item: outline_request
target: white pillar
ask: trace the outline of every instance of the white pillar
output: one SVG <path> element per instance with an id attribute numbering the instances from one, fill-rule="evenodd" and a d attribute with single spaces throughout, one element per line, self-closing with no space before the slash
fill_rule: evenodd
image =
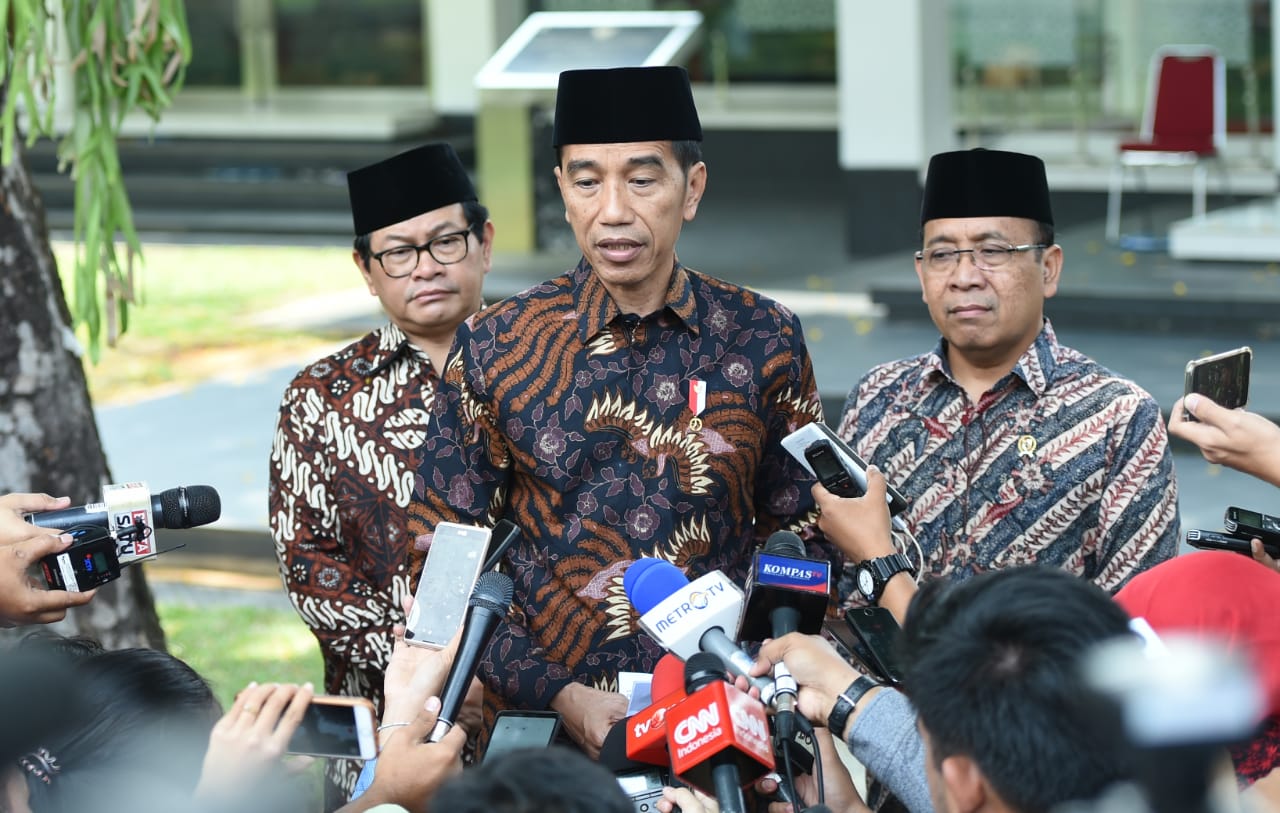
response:
<path id="1" fill-rule="evenodd" d="M 946 0 L 896 0 L 885 4 L 862 0 L 837 0 L 837 73 L 839 128 L 839 161 L 846 178 L 845 246 L 851 254 L 865 255 L 914 245 L 919 225 L 920 173 L 931 154 L 953 148 L 951 53 L 948 22 L 949 4 Z"/>
<path id="2" fill-rule="evenodd" d="M 479 106 L 479 96 L 474 84 L 474 77 L 489 58 L 528 14 L 524 0 L 423 0 L 427 32 L 427 78 L 433 109 L 438 115 L 475 115 Z"/>

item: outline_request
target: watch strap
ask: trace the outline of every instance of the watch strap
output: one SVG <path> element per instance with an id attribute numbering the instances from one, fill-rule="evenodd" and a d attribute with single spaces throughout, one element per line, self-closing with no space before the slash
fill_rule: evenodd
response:
<path id="1" fill-rule="evenodd" d="M 843 739 L 843 734 L 849 718 L 859 701 L 866 693 L 880 684 L 868 676 L 860 675 L 844 691 L 837 695 L 834 705 L 827 719 L 827 727 L 834 737 Z"/>
<path id="2" fill-rule="evenodd" d="M 871 601 L 878 602 L 888 581 L 899 572 L 907 572 L 914 575 L 915 571 L 907 557 L 900 551 L 889 555 L 868 560 L 861 565 L 870 571 L 873 579 L 873 588 L 874 594 L 866 597 Z"/>

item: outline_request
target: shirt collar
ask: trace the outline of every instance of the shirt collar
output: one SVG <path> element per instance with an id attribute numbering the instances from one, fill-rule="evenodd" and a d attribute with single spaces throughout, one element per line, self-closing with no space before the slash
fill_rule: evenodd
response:
<path id="1" fill-rule="evenodd" d="M 362 340 L 359 354 L 367 359 L 369 367 L 368 376 L 376 375 L 401 358 L 410 357 L 416 354 L 426 358 L 395 323 L 390 322 L 371 333 Z"/>
<path id="2" fill-rule="evenodd" d="M 1037 398 L 1042 396 L 1046 393 L 1055 374 L 1059 345 L 1049 320 L 1045 317 L 1042 328 L 1031 345 L 1019 358 L 1010 373 L 1019 377 Z M 941 337 L 933 352 L 926 357 L 924 371 L 925 375 L 939 374 L 954 382 L 946 356 L 947 341 Z"/>
<path id="3" fill-rule="evenodd" d="M 576 305 L 580 320 L 580 339 L 586 345 L 623 313 L 593 270 L 584 257 L 570 274 L 576 290 Z M 669 312 L 681 320 L 693 334 L 698 335 L 697 303 L 688 271 L 677 261 L 674 267 L 670 283 L 661 309 Z"/>

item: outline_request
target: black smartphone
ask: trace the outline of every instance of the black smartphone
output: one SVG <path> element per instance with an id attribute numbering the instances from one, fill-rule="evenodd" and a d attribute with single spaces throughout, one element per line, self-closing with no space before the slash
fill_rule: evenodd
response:
<path id="1" fill-rule="evenodd" d="M 1252 356 L 1252 348 L 1245 346 L 1232 350 L 1188 362 L 1185 369 L 1184 395 L 1195 392 L 1206 396 L 1225 408 L 1232 409 L 1247 406 Z M 1188 412 L 1184 411 L 1184 419 L 1197 420 Z"/>
<path id="2" fill-rule="evenodd" d="M 1186 543 L 1195 548 L 1205 550 L 1224 550 L 1238 553 L 1248 556 L 1252 556 L 1250 541 L 1253 535 L 1238 536 L 1228 532 L 1220 532 L 1195 529 L 1188 529 L 1185 534 Z M 1280 559 L 1280 545 L 1275 545 L 1263 539 L 1263 545 L 1265 552 L 1273 558 Z"/>
<path id="3" fill-rule="evenodd" d="M 484 758 L 488 760 L 512 751 L 531 748 L 547 748 L 557 739 L 561 724 L 559 713 L 551 710 L 539 711 L 506 709 L 497 713 Z"/>
<path id="4" fill-rule="evenodd" d="M 834 642 L 837 650 L 847 661 L 856 661 L 865 664 L 871 660 L 870 653 L 862 642 L 854 634 L 848 623 L 837 619 L 826 619 L 823 628 L 830 636 Z"/>
<path id="5" fill-rule="evenodd" d="M 896 658 L 896 647 L 900 626 L 889 610 L 878 606 L 867 606 L 850 609 L 845 614 L 845 619 L 852 631 L 868 652 L 868 659 L 864 664 L 883 682 L 896 686 L 902 683 L 902 674 Z"/>
<path id="6" fill-rule="evenodd" d="M 828 491 L 837 496 L 844 497 L 860 497 L 865 493 L 852 478 L 828 441 L 820 440 L 808 446 L 805 450 L 805 456 L 817 478 Z"/>
<path id="7" fill-rule="evenodd" d="M 1224 515 L 1224 526 L 1227 532 L 1240 537 L 1261 539 L 1265 545 L 1280 547 L 1280 519 L 1258 512 L 1232 506 L 1227 509 Z"/>

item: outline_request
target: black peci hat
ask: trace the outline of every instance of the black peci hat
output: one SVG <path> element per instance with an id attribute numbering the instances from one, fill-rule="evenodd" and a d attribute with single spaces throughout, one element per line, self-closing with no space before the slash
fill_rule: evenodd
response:
<path id="1" fill-rule="evenodd" d="M 685 68 L 676 66 L 575 70 L 562 72 L 559 77 L 553 131 L 553 145 L 617 143 L 656 141 L 702 140 L 702 130 Z"/>
<path id="2" fill-rule="evenodd" d="M 1053 225 L 1053 218 L 1044 163 L 1036 156 L 1012 152 L 980 149 L 942 153 L 932 156 L 925 181 L 920 223 L 942 218 L 1003 217 L 1025 218 Z"/>
<path id="3" fill-rule="evenodd" d="M 446 143 L 433 143 L 404 152 L 382 161 L 347 173 L 347 182 L 355 235 L 363 235 L 454 203 L 477 200 L 475 188 L 453 147 Z"/>

